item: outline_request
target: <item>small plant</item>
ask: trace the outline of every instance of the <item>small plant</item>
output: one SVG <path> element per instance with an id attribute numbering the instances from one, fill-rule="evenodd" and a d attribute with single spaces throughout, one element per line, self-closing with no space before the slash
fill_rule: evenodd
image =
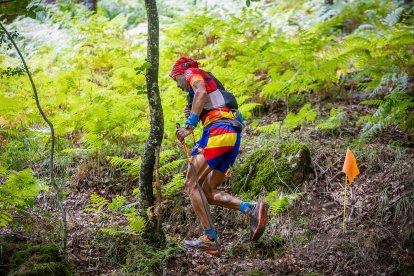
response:
<path id="1" fill-rule="evenodd" d="M 304 194 L 302 193 L 296 193 L 287 195 L 283 195 L 283 194 L 278 195 L 277 191 L 272 191 L 274 192 L 271 192 L 266 196 L 265 201 L 269 206 L 269 212 L 274 214 L 279 213 L 283 211 L 289 207 L 292 203 L 300 199 L 300 197 Z"/>
<path id="2" fill-rule="evenodd" d="M 126 201 L 126 198 L 123 196 L 118 196 L 114 198 L 111 203 L 108 204 L 108 208 L 113 211 L 117 212 L 122 211 L 122 207 L 123 208 Z"/>
<path id="3" fill-rule="evenodd" d="M 173 180 L 164 186 L 162 192 L 163 190 L 163 195 L 166 197 L 170 197 L 174 195 L 174 192 L 184 187 L 184 175 L 183 173 L 179 173 L 174 175 Z"/>
<path id="4" fill-rule="evenodd" d="M 282 122 L 277 121 L 269 125 L 256 128 L 258 131 L 269 134 L 275 134 L 279 133 L 283 130 L 287 130 L 289 132 L 301 126 L 314 121 L 317 116 L 317 111 L 314 109 L 312 109 L 310 104 L 305 104 L 300 110 L 297 114 L 289 113 Z"/>
<path id="5" fill-rule="evenodd" d="M 13 171 L 7 171 L 4 169 L 0 176 L 5 178 L 4 183 L 0 187 L 0 227 L 6 226 L 13 221 L 13 217 L 10 212 L 17 211 L 23 211 L 27 207 L 33 206 L 35 202 L 35 198 L 42 189 L 41 182 L 32 175 L 32 169 L 26 169 L 19 172 Z"/>
<path id="6" fill-rule="evenodd" d="M 330 111 L 330 117 L 329 117 L 325 120 L 317 125 L 317 129 L 319 129 L 324 132 L 331 133 L 337 132 L 340 128 L 343 120 L 344 120 L 346 114 L 344 110 L 340 108 L 337 109 L 333 108 Z"/>
<path id="7" fill-rule="evenodd" d="M 382 100 L 377 99 L 375 100 L 367 100 L 360 103 L 363 104 L 377 106 L 378 108 L 373 114 L 362 117 L 359 121 L 359 123 L 366 122 L 362 130 L 361 137 L 363 139 L 367 139 L 382 130 L 387 126 L 392 125 L 404 130 L 414 130 L 414 98 L 410 96 L 400 87 L 396 87 Z"/>
<path id="8" fill-rule="evenodd" d="M 92 194 L 90 197 L 90 198 L 85 209 L 84 208 L 84 212 L 88 212 L 101 213 L 102 210 L 104 206 L 108 204 L 108 200 L 96 194 Z"/>

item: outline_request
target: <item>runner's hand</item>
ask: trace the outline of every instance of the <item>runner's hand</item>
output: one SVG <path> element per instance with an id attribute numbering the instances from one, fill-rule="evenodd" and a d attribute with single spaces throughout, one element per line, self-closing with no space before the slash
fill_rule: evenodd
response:
<path id="1" fill-rule="evenodd" d="M 184 114 L 186 118 L 188 118 L 191 112 L 191 110 L 187 105 L 184 109 Z"/>
<path id="2" fill-rule="evenodd" d="M 184 128 L 186 127 L 181 127 L 176 130 L 176 135 L 177 139 L 181 142 L 183 142 L 185 137 L 191 134 L 192 130 L 190 129 Z"/>

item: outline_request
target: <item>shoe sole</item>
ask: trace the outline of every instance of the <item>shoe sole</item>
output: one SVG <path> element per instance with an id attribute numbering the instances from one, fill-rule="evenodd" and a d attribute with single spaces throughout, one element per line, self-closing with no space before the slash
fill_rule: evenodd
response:
<path id="1" fill-rule="evenodd" d="M 192 247 L 184 247 L 187 249 L 194 250 L 207 253 L 213 255 L 219 255 L 219 250 L 217 249 L 204 249 Z M 220 252 L 223 252 L 224 251 L 224 247 L 221 247 L 220 250 Z"/>
<path id="2" fill-rule="evenodd" d="M 251 236 L 251 240 L 253 241 L 257 241 L 262 235 L 265 229 L 265 227 L 267 220 L 268 206 L 266 203 L 260 202 L 259 210 L 258 223 L 256 228 Z"/>
<path id="3" fill-rule="evenodd" d="M 207 254 L 215 255 L 213 256 L 219 255 L 219 253 L 224 251 L 224 248 L 222 247 L 221 246 L 220 250 L 214 249 L 216 250 L 206 250 L 203 252 L 209 253 Z"/>

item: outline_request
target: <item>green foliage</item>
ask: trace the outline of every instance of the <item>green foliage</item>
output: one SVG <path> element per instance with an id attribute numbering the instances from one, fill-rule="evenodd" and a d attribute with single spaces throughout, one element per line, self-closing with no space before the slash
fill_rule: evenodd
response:
<path id="1" fill-rule="evenodd" d="M 317 125 L 316 127 L 324 132 L 335 132 L 339 130 L 344 119 L 346 114 L 345 111 L 340 108 L 336 109 L 337 108 L 332 108 L 330 111 L 330 117 L 329 117 L 325 120 Z"/>
<path id="2" fill-rule="evenodd" d="M 101 230 L 110 235 L 117 235 L 120 233 L 127 233 L 135 235 L 141 236 L 145 228 L 146 223 L 145 219 L 139 216 L 136 211 L 132 204 L 127 205 L 125 196 L 117 196 L 110 202 L 106 199 L 96 194 L 92 194 L 84 211 L 84 212 L 88 212 L 97 213 L 100 215 L 107 217 L 114 215 L 124 215 L 128 220 L 128 224 L 126 228 L 119 227 L 115 228 L 105 228 Z M 112 214 L 108 213 L 104 209 L 106 205 L 108 209 Z"/>
<path id="3" fill-rule="evenodd" d="M 265 201 L 269 206 L 269 211 L 274 214 L 282 212 L 287 208 L 295 201 L 299 200 L 303 193 L 297 193 L 285 195 L 281 194 L 279 196 L 277 191 L 272 191 L 266 196 Z"/>
<path id="4" fill-rule="evenodd" d="M 175 174 L 172 181 L 163 186 L 162 191 L 164 197 L 172 197 L 174 194 L 174 192 L 184 187 L 184 179 L 185 175 L 182 173 L 177 173 L 179 174 Z"/>
<path id="5" fill-rule="evenodd" d="M 116 196 L 112 201 L 112 202 L 108 204 L 108 208 L 113 211 L 120 211 L 121 209 L 124 205 L 126 201 L 126 198 L 123 196 Z"/>
<path id="6" fill-rule="evenodd" d="M 2 200 L 0 202 L 0 226 L 6 226 L 14 219 L 10 213 L 11 212 L 16 210 L 19 211 L 23 210 L 27 207 L 30 207 L 34 205 L 35 199 L 38 194 L 42 188 L 40 181 L 35 178 L 32 174 L 32 169 L 26 169 L 19 172 L 12 171 L 4 172 L 3 175 L 5 179 L 4 183 L 0 185 L 0 196 Z"/>
<path id="7" fill-rule="evenodd" d="M 363 117 L 358 121 L 361 123 L 366 122 L 362 130 L 361 137 L 362 139 L 366 139 L 374 135 L 389 125 L 394 125 L 399 128 L 405 130 L 414 129 L 414 98 L 405 93 L 406 92 L 399 87 L 395 87 L 389 94 L 385 96 L 383 100 L 369 100 L 361 102 L 361 104 L 372 105 L 379 107 L 373 114 Z"/>
<path id="8" fill-rule="evenodd" d="M 289 113 L 285 118 L 282 123 L 278 121 L 266 126 L 257 127 L 257 131 L 269 134 L 276 134 L 282 131 L 292 131 L 297 128 L 310 122 L 314 122 L 318 112 L 314 109 L 312 109 L 310 104 L 305 104 L 300 110 L 297 114 Z"/>
<path id="9" fill-rule="evenodd" d="M 186 160 L 187 159 L 177 159 L 177 160 L 170 162 L 164 165 L 160 168 L 160 174 L 163 176 L 174 171 L 183 164 Z"/>
<path id="10" fill-rule="evenodd" d="M 140 158 L 136 160 L 126 159 L 121 157 L 113 156 L 108 156 L 107 159 L 109 160 L 111 165 L 117 166 L 127 171 L 130 175 L 135 176 L 137 176 L 139 172 L 141 163 L 141 159 Z"/>
<path id="11" fill-rule="evenodd" d="M 13 221 L 13 217 L 9 212 L 5 211 L 1 211 L 0 214 L 0 227 L 4 227 L 8 225 L 9 223 Z"/>
<path id="12" fill-rule="evenodd" d="M 145 225 L 146 223 L 145 219 L 139 216 L 134 212 L 135 213 L 131 213 L 127 214 L 127 216 L 129 219 L 128 226 L 127 228 L 129 232 L 139 235 L 143 235 L 142 234 L 145 229 Z"/>
<path id="13" fill-rule="evenodd" d="M 86 212 L 100 213 L 105 206 L 106 205 L 108 204 L 108 200 L 96 194 L 92 194 L 84 210 Z"/>
<path id="14" fill-rule="evenodd" d="M 164 248 L 154 248 L 148 245 L 144 244 L 142 250 L 132 255 L 128 258 L 125 266 L 128 272 L 135 275 L 158 275 L 163 273 L 161 269 L 169 258 L 172 257 L 181 251 L 181 247 L 177 244 L 173 243 Z"/>

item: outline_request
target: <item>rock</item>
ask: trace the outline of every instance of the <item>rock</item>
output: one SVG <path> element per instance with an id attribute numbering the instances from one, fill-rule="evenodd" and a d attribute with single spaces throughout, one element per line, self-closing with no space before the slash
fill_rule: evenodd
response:
<path id="1" fill-rule="evenodd" d="M 233 191 L 237 193 L 249 191 L 256 195 L 264 189 L 268 192 L 276 190 L 282 187 L 294 187 L 303 182 L 307 175 L 312 171 L 310 153 L 308 146 L 302 143 L 294 142 L 284 142 L 276 144 L 269 144 L 254 151 L 247 156 L 243 164 L 234 171 Z"/>
<path id="2" fill-rule="evenodd" d="M 57 246 L 52 244 L 53 245 L 33 246 L 28 246 L 25 250 L 17 251 L 12 255 L 11 260 L 12 264 L 17 267 L 16 269 L 9 274 L 14 276 L 21 275 L 29 276 L 30 275 L 71 275 L 68 268 L 64 264 L 63 258 L 60 254 Z"/>

